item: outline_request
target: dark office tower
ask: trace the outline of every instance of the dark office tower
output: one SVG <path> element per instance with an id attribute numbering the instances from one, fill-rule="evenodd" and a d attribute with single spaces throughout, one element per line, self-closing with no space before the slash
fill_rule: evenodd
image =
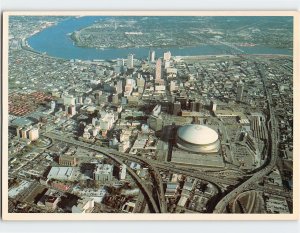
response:
<path id="1" fill-rule="evenodd" d="M 21 138 L 22 134 L 22 127 L 17 127 L 16 132 L 18 138 Z"/>
<path id="2" fill-rule="evenodd" d="M 171 101 L 173 104 L 176 100 L 176 97 L 175 96 L 171 96 Z"/>
<path id="3" fill-rule="evenodd" d="M 181 103 L 177 101 L 173 104 L 173 115 L 174 115 L 178 116 L 181 111 Z"/>
<path id="4" fill-rule="evenodd" d="M 196 111 L 199 112 L 200 112 L 201 108 L 201 103 L 200 102 L 196 102 Z"/>
<path id="5" fill-rule="evenodd" d="M 190 111 L 194 112 L 197 111 L 197 103 L 193 101 L 191 102 L 190 103 Z"/>
<path id="6" fill-rule="evenodd" d="M 188 104 L 187 99 L 186 97 L 178 97 L 175 99 L 181 103 L 181 107 L 183 110 L 187 110 L 187 102 Z"/>
<path id="7" fill-rule="evenodd" d="M 241 102 L 243 97 L 244 85 L 241 81 L 237 84 L 237 96 L 236 100 L 239 102 Z"/>
<path id="8" fill-rule="evenodd" d="M 190 99 L 188 99 L 187 102 L 187 110 L 191 110 L 191 104 L 192 100 Z"/>

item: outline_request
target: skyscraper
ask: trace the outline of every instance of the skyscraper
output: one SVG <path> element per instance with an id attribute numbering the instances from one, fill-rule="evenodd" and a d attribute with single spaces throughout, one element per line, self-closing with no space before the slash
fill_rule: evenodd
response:
<path id="1" fill-rule="evenodd" d="M 68 113 L 72 116 L 74 116 L 76 114 L 76 110 L 75 105 L 71 105 L 70 107 L 69 105 L 69 109 Z"/>
<path id="2" fill-rule="evenodd" d="M 196 111 L 200 112 L 201 108 L 201 102 L 199 101 L 197 102 L 196 103 Z"/>
<path id="3" fill-rule="evenodd" d="M 83 103 L 83 98 L 84 97 L 80 96 L 78 98 L 78 103 L 82 105 Z"/>
<path id="4" fill-rule="evenodd" d="M 145 79 L 141 76 L 139 75 L 137 79 L 137 86 L 140 87 L 144 87 L 145 83 Z"/>
<path id="5" fill-rule="evenodd" d="M 117 61 L 117 65 L 120 66 L 124 66 L 124 59 L 118 59 Z"/>
<path id="6" fill-rule="evenodd" d="M 118 98 L 118 94 L 113 94 L 112 97 L 112 103 L 114 104 L 118 104 L 119 99 Z"/>
<path id="7" fill-rule="evenodd" d="M 155 81 L 157 81 L 161 80 L 161 66 L 162 64 L 161 59 L 158 59 L 156 63 L 155 79 Z"/>
<path id="8" fill-rule="evenodd" d="M 170 80 L 169 88 L 170 92 L 171 92 L 175 91 L 176 87 L 176 83 L 173 79 L 171 82 Z"/>
<path id="9" fill-rule="evenodd" d="M 128 54 L 127 64 L 127 68 L 132 69 L 134 67 L 133 58 L 133 54 Z"/>
<path id="10" fill-rule="evenodd" d="M 237 85 L 237 95 L 236 99 L 238 102 L 242 101 L 243 96 L 244 86 L 243 82 L 240 81 Z"/>
<path id="11" fill-rule="evenodd" d="M 67 95 L 63 96 L 64 105 L 66 106 L 75 105 L 75 97 L 74 97 L 71 95 Z"/>
<path id="12" fill-rule="evenodd" d="M 51 101 L 50 106 L 51 104 L 51 111 L 54 112 L 56 105 L 55 101 Z"/>
<path id="13" fill-rule="evenodd" d="M 165 52 L 163 56 L 163 60 L 165 61 L 169 61 L 171 58 L 171 52 L 169 51 L 167 52 Z"/>
<path id="14" fill-rule="evenodd" d="M 217 109 L 217 103 L 215 101 L 211 101 L 211 109 L 214 113 Z"/>
<path id="15" fill-rule="evenodd" d="M 191 101 L 190 104 L 190 111 L 195 112 L 197 111 L 197 103 L 195 101 Z"/>
<path id="16" fill-rule="evenodd" d="M 123 80 L 118 80 L 116 88 L 117 94 L 122 94 L 123 92 Z"/>
<path id="17" fill-rule="evenodd" d="M 36 141 L 39 137 L 39 129 L 38 128 L 34 128 L 30 130 L 29 133 L 29 139 L 32 141 Z"/>
<path id="18" fill-rule="evenodd" d="M 157 116 L 152 115 L 148 118 L 147 123 L 151 129 L 156 130 L 154 131 L 158 131 L 162 129 L 163 124 L 163 120 L 161 116 L 157 117 Z"/>
<path id="19" fill-rule="evenodd" d="M 151 50 L 149 52 L 149 60 L 150 62 L 154 62 L 155 60 L 155 51 Z"/>
<path id="20" fill-rule="evenodd" d="M 181 103 L 178 101 L 176 101 L 173 105 L 173 115 L 178 116 L 181 111 Z"/>

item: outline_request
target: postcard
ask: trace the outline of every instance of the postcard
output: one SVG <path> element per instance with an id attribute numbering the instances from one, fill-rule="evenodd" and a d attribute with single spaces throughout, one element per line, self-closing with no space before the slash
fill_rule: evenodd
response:
<path id="1" fill-rule="evenodd" d="M 8 220 L 291 220 L 298 218 L 299 204 L 296 197 L 299 193 L 299 143 L 299 123 L 294 125 L 294 121 L 299 115 L 299 62 L 299 13 L 286 11 L 271 12 L 229 11 L 108 11 L 92 12 L 16 11 L 4 13 L 3 50 L 3 86 L 2 207 L 3 219 Z"/>

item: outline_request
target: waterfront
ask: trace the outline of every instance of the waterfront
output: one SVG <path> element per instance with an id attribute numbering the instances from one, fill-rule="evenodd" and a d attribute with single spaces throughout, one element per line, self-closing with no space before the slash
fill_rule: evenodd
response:
<path id="1" fill-rule="evenodd" d="M 35 34 L 28 39 L 28 45 L 34 50 L 43 53 L 45 53 L 50 56 L 68 59 L 79 59 L 84 60 L 101 59 L 106 60 L 120 58 L 125 58 L 130 53 L 134 54 L 136 58 L 146 58 L 151 47 L 135 48 L 112 48 L 102 49 L 78 47 L 74 43 L 70 37 L 70 33 L 91 25 L 95 22 L 105 18 L 106 17 L 94 17 L 90 16 L 88 17 L 81 17 L 77 18 L 73 17 L 67 19 L 60 22 L 56 25 L 49 27 Z M 233 52 L 239 52 L 223 44 L 216 45 L 204 45 L 193 47 L 173 48 L 175 47 L 154 48 L 156 52 L 157 56 L 162 56 L 163 52 L 167 51 L 171 51 L 172 55 L 177 56 L 213 55 L 226 54 L 230 54 Z M 292 55 L 292 51 L 288 49 L 282 49 L 263 46 L 244 46 L 238 48 L 244 51 L 245 54 L 277 54 Z"/>

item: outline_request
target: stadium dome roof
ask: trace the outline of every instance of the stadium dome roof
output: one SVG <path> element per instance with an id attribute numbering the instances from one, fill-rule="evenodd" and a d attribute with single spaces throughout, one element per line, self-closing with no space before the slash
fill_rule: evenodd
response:
<path id="1" fill-rule="evenodd" d="M 177 133 L 179 138 L 184 141 L 191 144 L 201 145 L 205 145 L 213 143 L 217 141 L 218 140 L 218 136 L 217 132 L 212 129 L 208 127 L 203 125 L 189 124 L 190 125 L 186 125 L 179 128 L 178 133 Z"/>

